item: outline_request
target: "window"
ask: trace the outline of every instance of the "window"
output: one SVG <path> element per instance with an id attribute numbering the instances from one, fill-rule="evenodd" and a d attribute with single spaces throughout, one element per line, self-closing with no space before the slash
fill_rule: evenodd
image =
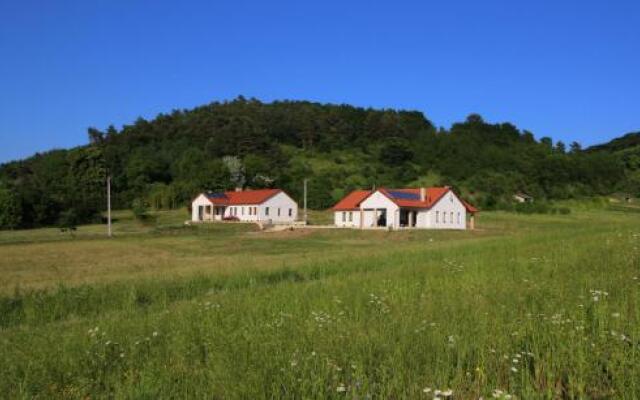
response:
<path id="1" fill-rule="evenodd" d="M 277 216 L 280 216 L 281 214 L 281 210 L 279 207 L 277 210 Z"/>
<path id="2" fill-rule="evenodd" d="M 457 215 L 457 223 L 460 224 L 460 212 L 458 212 Z"/>
<path id="3" fill-rule="evenodd" d="M 212 206 L 208 205 L 206 207 L 206 214 L 211 214 L 211 207 Z"/>
<path id="4" fill-rule="evenodd" d="M 343 211 L 342 214 L 342 222 L 346 222 L 346 212 Z"/>
<path id="5" fill-rule="evenodd" d="M 436 211 L 436 223 L 439 223 L 439 211 Z"/>
<path id="6" fill-rule="evenodd" d="M 446 212 L 447 211 L 443 212 L 443 224 L 446 224 Z"/>
<path id="7" fill-rule="evenodd" d="M 352 222 L 353 220 L 353 212 L 350 211 L 349 214 L 349 222 Z"/>
<path id="8" fill-rule="evenodd" d="M 265 215 L 268 216 L 269 214 L 269 207 L 265 207 Z"/>
<path id="9" fill-rule="evenodd" d="M 289 217 L 293 216 L 292 215 L 292 210 L 290 207 L 288 213 Z"/>
<path id="10" fill-rule="evenodd" d="M 244 215 L 245 209 L 244 205 L 241 209 L 241 215 Z"/>
<path id="11" fill-rule="evenodd" d="M 253 207 L 249 207 L 248 210 L 248 212 L 250 216 L 252 215 Z"/>
<path id="12" fill-rule="evenodd" d="M 450 223 L 454 224 L 452 223 L 454 223 L 454 219 L 453 217 L 454 213 L 452 212 L 450 212 Z"/>
<path id="13" fill-rule="evenodd" d="M 257 215 L 257 207 L 254 207 L 254 215 Z"/>

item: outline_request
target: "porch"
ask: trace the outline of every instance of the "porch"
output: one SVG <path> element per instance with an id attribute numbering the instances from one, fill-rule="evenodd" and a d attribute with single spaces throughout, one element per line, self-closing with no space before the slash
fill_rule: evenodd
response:
<path id="1" fill-rule="evenodd" d="M 206 222 L 207 221 L 222 221 L 226 207 L 227 206 L 207 205 L 199 205 L 198 208 L 198 221 Z"/>

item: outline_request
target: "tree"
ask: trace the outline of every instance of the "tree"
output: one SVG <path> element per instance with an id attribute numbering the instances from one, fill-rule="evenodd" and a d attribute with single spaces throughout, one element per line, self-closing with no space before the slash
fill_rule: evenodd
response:
<path id="1" fill-rule="evenodd" d="M 243 188 L 246 182 L 245 170 L 244 166 L 242 162 L 239 157 L 233 156 L 225 156 L 222 160 L 229 172 L 230 176 L 230 180 L 235 188 Z"/>
<path id="2" fill-rule="evenodd" d="M 22 219 L 22 209 L 21 204 L 15 193 L 10 189 L 0 184 L 0 229 L 14 229 L 20 226 Z"/>
<path id="3" fill-rule="evenodd" d="M 573 141 L 570 145 L 570 153 L 575 154 L 579 153 L 582 149 L 581 145 L 577 141 Z"/>
<path id="4" fill-rule="evenodd" d="M 76 217 L 79 222 L 86 222 L 93 218 L 101 209 L 104 209 L 106 195 L 105 190 L 106 169 L 102 150 L 97 146 L 88 146 L 88 147 L 77 149 L 70 152 L 68 156 L 69 170 L 67 176 L 67 191 L 72 194 L 67 203 L 74 211 Z"/>
<path id="5" fill-rule="evenodd" d="M 559 153 L 564 154 L 566 151 L 566 147 L 563 141 L 557 141 L 555 147 L 555 151 Z"/>
<path id="6" fill-rule="evenodd" d="M 389 166 L 396 166 L 401 165 L 412 160 L 414 155 L 409 145 L 406 141 L 399 139 L 391 139 L 384 144 L 380 152 L 380 161 Z"/>
<path id="7" fill-rule="evenodd" d="M 552 150 L 553 146 L 553 143 L 552 138 L 548 137 L 542 137 L 540 140 L 540 142 L 543 146 L 549 150 Z"/>

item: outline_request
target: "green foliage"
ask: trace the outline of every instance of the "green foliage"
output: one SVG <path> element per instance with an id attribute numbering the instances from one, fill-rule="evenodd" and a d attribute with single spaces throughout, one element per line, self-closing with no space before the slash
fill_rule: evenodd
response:
<path id="1" fill-rule="evenodd" d="M 137 220 L 143 220 L 147 219 L 148 215 L 148 206 L 147 202 L 143 199 L 138 198 L 133 201 L 132 204 L 131 208 L 134 215 Z"/>
<path id="2" fill-rule="evenodd" d="M 79 218 L 77 213 L 75 209 L 71 208 L 60 213 L 58 224 L 59 229 L 63 232 L 68 232 L 73 234 L 77 229 L 77 226 L 79 222 Z"/>
<path id="3" fill-rule="evenodd" d="M 230 189 L 239 186 L 252 188 L 279 187 L 290 193 L 295 200 L 302 201 L 302 183 L 305 178 L 313 182 L 308 203 L 314 208 L 331 207 L 338 195 L 357 188 L 394 187 L 434 182 L 458 188 L 485 209 L 509 208 L 513 191 L 525 191 L 541 199 L 564 199 L 607 194 L 620 189 L 640 195 L 640 151 L 623 150 L 639 142 L 633 134 L 609 146 L 582 151 L 576 142 L 567 153 L 564 144 L 547 137 L 537 141 L 531 132 L 521 130 L 509 123 L 489 124 L 480 115 L 472 114 L 463 122 L 453 124 L 449 130 L 437 130 L 422 113 L 413 111 L 381 110 L 299 101 L 277 101 L 270 103 L 240 97 L 232 101 L 209 104 L 189 110 L 177 110 L 148 121 L 141 118 L 119 130 L 111 126 L 104 132 L 94 128 L 88 129 L 89 145 L 69 150 L 57 150 L 0 166 L 0 179 L 9 184 L 21 206 L 20 228 L 55 224 L 64 210 L 74 209 L 80 221 L 92 221 L 105 206 L 104 176 L 107 170 L 112 178 L 113 208 L 129 208 L 135 198 L 145 199 L 153 208 L 183 208 L 198 192 Z M 438 179 L 420 179 L 430 174 Z"/>
<path id="4" fill-rule="evenodd" d="M 0 229 L 14 229 L 20 226 L 22 218 L 22 212 L 21 205 L 18 198 L 10 188 L 6 187 L 0 183 Z"/>

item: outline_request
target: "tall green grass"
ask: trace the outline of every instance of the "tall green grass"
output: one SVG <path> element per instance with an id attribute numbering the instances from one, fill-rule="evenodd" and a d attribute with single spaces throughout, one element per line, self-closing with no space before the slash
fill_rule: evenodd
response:
<path id="1" fill-rule="evenodd" d="M 348 258 L 265 272 L 245 272 L 225 277 L 203 275 L 179 279 L 159 279 L 58 289 L 53 291 L 17 293 L 0 299 L 0 393 L 9 398 L 430 398 L 451 394 L 451 398 L 640 398 L 640 256 L 640 219 L 633 214 L 607 222 L 606 217 L 572 216 L 569 224 L 560 216 L 528 216 L 529 228 L 503 236 L 460 242 L 438 248 L 427 242 L 408 248 L 395 248 L 391 241 L 380 239 L 380 246 L 390 246 L 384 255 Z"/>

